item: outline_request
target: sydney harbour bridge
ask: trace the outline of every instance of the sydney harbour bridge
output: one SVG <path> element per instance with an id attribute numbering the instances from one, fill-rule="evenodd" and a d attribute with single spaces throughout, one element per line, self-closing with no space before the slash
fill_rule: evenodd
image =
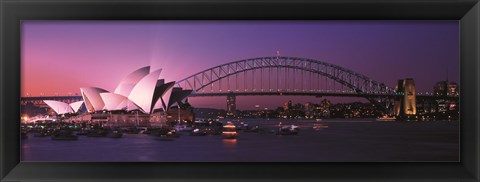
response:
<path id="1" fill-rule="evenodd" d="M 211 97 L 222 96 L 232 98 L 239 96 L 276 96 L 280 95 L 301 96 L 310 96 L 321 97 L 325 96 L 344 97 L 363 97 L 383 110 L 388 110 L 393 104 L 393 99 L 401 97 L 406 93 L 395 89 L 355 71 L 330 63 L 312 59 L 294 57 L 290 57 L 272 56 L 274 57 L 262 57 L 240 60 L 216 66 L 197 73 L 176 82 L 176 87 L 181 87 L 185 90 L 193 90 L 192 94 L 188 97 Z M 36 97 L 23 97 L 20 104 L 25 104 L 29 102 L 40 105 L 43 100 L 54 100 L 63 101 L 68 103 L 81 100 L 81 96 L 40 96 Z M 437 96 L 432 93 L 416 93 L 417 99 L 434 99 L 448 96 Z"/>

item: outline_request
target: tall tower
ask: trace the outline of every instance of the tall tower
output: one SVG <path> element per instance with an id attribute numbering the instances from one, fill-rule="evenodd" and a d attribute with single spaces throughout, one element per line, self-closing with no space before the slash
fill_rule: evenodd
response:
<path id="1" fill-rule="evenodd" d="M 236 98 L 234 94 L 228 94 L 227 97 L 227 117 L 235 117 L 236 115 Z"/>
<path id="2" fill-rule="evenodd" d="M 416 90 L 414 80 L 410 78 L 408 78 L 403 80 L 399 80 L 397 84 L 396 92 L 400 94 L 402 96 L 395 99 L 395 116 L 415 115 L 417 111 L 416 106 Z"/>

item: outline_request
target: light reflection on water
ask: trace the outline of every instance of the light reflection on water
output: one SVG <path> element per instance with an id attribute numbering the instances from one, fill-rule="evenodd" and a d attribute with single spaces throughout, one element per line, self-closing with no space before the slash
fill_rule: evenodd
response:
<path id="1" fill-rule="evenodd" d="M 235 148 L 237 143 L 237 139 L 222 139 L 222 141 L 224 145 L 226 148 L 231 148 L 229 149 Z"/>
<path id="2" fill-rule="evenodd" d="M 235 161 L 354 161 L 458 161 L 458 122 L 420 122 L 416 123 L 396 122 L 377 122 L 369 120 L 360 120 L 361 122 L 345 120 L 326 120 L 319 122 L 330 127 L 316 131 L 312 127 L 315 121 L 307 121 L 297 122 L 286 120 L 272 120 L 241 120 L 252 126 L 266 127 L 266 133 L 247 133 L 240 130 L 237 139 L 223 139 L 221 135 L 213 136 L 190 136 L 186 133 L 173 141 L 160 141 L 151 136 L 143 135 L 125 135 L 121 139 L 109 138 L 94 138 L 82 136 L 76 141 L 56 141 L 49 138 L 40 138 L 30 135 L 28 139 L 22 140 L 22 160 L 31 161 L 158 161 L 184 162 Z M 278 128 L 279 121 L 285 126 L 292 124 L 298 125 L 301 127 L 299 136 L 281 136 L 269 133 L 270 131 Z"/>

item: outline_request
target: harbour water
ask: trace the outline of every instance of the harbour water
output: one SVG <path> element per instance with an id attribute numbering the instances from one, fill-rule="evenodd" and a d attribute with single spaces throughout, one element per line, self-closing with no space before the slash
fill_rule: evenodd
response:
<path id="1" fill-rule="evenodd" d="M 426 161 L 459 161 L 459 130 L 458 121 L 399 122 L 383 122 L 372 119 L 325 119 L 319 122 L 312 120 L 251 119 L 245 119 L 241 121 L 252 127 L 257 126 L 268 131 L 259 133 L 239 131 L 237 139 L 223 139 L 221 135 L 203 136 L 190 136 L 187 132 L 172 141 L 160 141 L 152 136 L 141 134 L 127 134 L 120 138 L 95 137 L 79 136 L 79 140 L 71 141 L 63 141 L 53 140 L 49 137 L 35 137 L 30 133 L 27 139 L 22 140 L 21 148 L 23 161 L 66 161 L 95 162 L 99 161 L 164 162 L 353 162 Z M 285 136 L 272 134 L 271 130 L 277 130 L 279 122 L 286 126 L 293 124 L 300 127 L 299 135 Z M 329 128 L 313 129 L 314 124 L 320 123 Z"/>

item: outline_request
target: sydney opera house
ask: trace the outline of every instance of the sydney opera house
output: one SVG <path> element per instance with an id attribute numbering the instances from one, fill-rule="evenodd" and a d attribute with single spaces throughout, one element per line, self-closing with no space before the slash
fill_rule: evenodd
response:
<path id="1" fill-rule="evenodd" d="M 193 113 L 189 113 L 185 108 L 189 106 L 187 99 L 192 90 L 184 90 L 179 87 L 174 87 L 175 81 L 165 83 L 165 79 L 159 79 L 161 69 L 150 72 L 150 67 L 148 66 L 139 69 L 131 73 L 122 80 L 117 86 L 113 92 L 97 87 L 83 87 L 79 90 L 84 101 L 75 102 L 70 104 L 62 102 L 50 100 L 44 100 L 45 103 L 59 115 L 68 116 L 65 120 L 70 121 L 86 121 L 99 122 L 119 126 L 127 126 L 131 125 L 140 126 L 151 126 L 164 123 L 174 115 L 179 120 L 189 121 L 193 120 Z M 180 117 L 180 111 L 183 107 L 183 115 Z M 86 112 L 80 111 L 82 107 Z M 178 112 L 172 112 L 173 109 Z M 172 113 L 179 113 L 177 115 Z"/>

